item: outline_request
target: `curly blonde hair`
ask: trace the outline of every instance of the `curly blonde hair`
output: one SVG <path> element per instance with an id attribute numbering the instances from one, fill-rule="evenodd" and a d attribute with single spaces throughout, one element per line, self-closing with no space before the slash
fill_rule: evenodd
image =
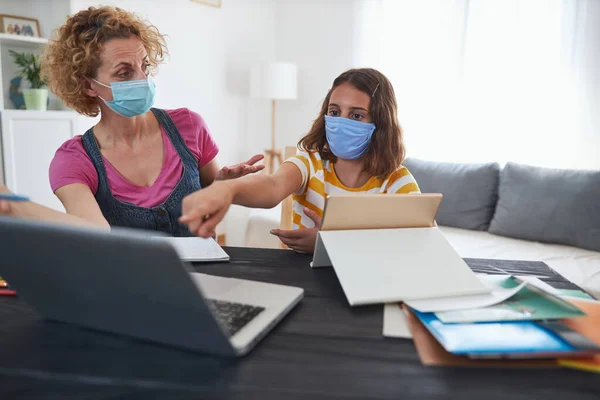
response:
<path id="1" fill-rule="evenodd" d="M 103 45 L 112 39 L 135 36 L 141 41 L 147 52 L 151 71 L 155 71 L 157 66 L 162 62 L 168 53 L 164 37 L 155 26 L 132 13 L 116 7 L 90 7 L 67 18 L 66 23 L 55 32 L 55 38 L 45 47 L 42 57 L 42 77 L 52 91 L 69 107 L 81 114 L 94 117 L 98 115 L 100 110 L 97 99 L 86 94 L 86 77 L 94 77 L 101 61 L 100 56 Z"/>

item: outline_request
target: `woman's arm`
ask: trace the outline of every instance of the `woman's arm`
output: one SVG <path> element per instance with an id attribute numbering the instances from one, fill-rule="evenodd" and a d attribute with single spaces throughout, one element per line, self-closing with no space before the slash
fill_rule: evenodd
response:
<path id="1" fill-rule="evenodd" d="M 81 220 L 99 227 L 109 228 L 109 224 L 105 218 L 92 192 L 88 186 L 78 183 L 73 183 L 57 189 L 55 193 L 65 208 L 68 214 Z"/>
<path id="2" fill-rule="evenodd" d="M 201 187 L 206 187 L 212 184 L 216 179 L 217 175 L 219 171 L 219 164 L 217 160 L 213 159 L 207 164 L 199 169 L 200 181 Z"/>
<path id="3" fill-rule="evenodd" d="M 302 184 L 302 175 L 298 167 L 290 163 L 284 163 L 276 172 L 270 175 L 263 174 L 251 176 L 245 178 L 216 182 L 207 188 L 198 191 L 183 199 L 181 222 L 188 225 L 191 232 L 201 237 L 211 237 L 214 233 L 216 225 L 221 221 L 229 207 L 232 203 L 248 207 L 259 208 L 271 208 L 275 206 L 288 196 L 297 191 Z"/>
<path id="4" fill-rule="evenodd" d="M 48 222 L 91 227 L 100 227 L 105 229 L 109 229 L 109 224 L 104 218 L 94 197 L 90 189 L 86 186 L 82 184 L 71 184 L 58 189 L 56 193 L 67 211 L 67 213 L 61 212 L 30 201 L 22 202 L 0 201 L 0 213 L 22 218 Z M 10 192 L 5 186 L 0 185 L 0 192 Z"/>

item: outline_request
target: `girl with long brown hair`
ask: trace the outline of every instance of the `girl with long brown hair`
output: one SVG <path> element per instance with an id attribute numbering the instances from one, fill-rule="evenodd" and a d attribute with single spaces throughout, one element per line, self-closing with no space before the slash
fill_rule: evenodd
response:
<path id="1" fill-rule="evenodd" d="M 191 232 L 202 237 L 210 237 L 232 203 L 255 208 L 272 208 L 293 193 L 293 230 L 287 231 L 276 229 L 271 232 L 292 249 L 303 252 L 313 252 L 326 197 L 335 193 L 419 193 L 419 188 L 414 178 L 402 164 L 405 154 L 402 134 L 397 115 L 397 105 L 393 88 L 390 82 L 383 74 L 373 69 L 352 69 L 343 73 L 335 79 L 308 134 L 299 141 L 297 155 L 285 161 L 277 171 L 270 175 L 261 175 L 224 182 L 216 182 L 209 187 L 184 198 L 181 222 L 188 225 Z"/>

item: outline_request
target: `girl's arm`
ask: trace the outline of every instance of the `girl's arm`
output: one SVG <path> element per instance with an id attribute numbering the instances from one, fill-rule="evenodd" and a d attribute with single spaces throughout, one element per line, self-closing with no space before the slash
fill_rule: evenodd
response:
<path id="1" fill-rule="evenodd" d="M 296 191 L 302 184 L 302 175 L 298 167 L 290 163 L 284 163 L 276 172 L 270 175 L 263 174 L 232 180 L 215 182 L 210 186 L 189 195 L 183 201 L 181 222 L 188 225 L 191 232 L 201 237 L 213 237 L 216 225 L 222 220 L 231 204 L 235 204 L 255 208 L 270 208 L 274 207 L 287 197 Z"/>
<path id="2" fill-rule="evenodd" d="M 270 175 L 264 174 L 230 181 L 234 194 L 233 203 L 239 205 L 255 208 L 273 208 L 290 195 L 297 191 L 302 183 L 302 176 L 298 168 L 293 163 L 284 163 L 276 172 Z"/>

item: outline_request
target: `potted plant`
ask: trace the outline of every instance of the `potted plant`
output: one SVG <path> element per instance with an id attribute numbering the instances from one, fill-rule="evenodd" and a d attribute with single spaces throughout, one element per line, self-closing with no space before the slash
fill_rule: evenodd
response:
<path id="1" fill-rule="evenodd" d="M 26 109 L 31 110 L 46 110 L 48 101 L 48 90 L 43 88 L 44 84 L 40 75 L 41 67 L 40 56 L 30 53 L 19 53 L 9 49 L 9 51 L 16 65 L 20 68 L 18 72 L 30 82 L 31 88 L 23 90 Z"/>

